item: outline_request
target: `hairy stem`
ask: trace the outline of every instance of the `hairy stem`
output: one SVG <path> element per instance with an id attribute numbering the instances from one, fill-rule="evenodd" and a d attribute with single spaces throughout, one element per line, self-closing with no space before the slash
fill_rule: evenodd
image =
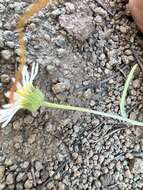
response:
<path id="1" fill-rule="evenodd" d="M 127 118 L 122 117 L 114 113 L 107 113 L 103 112 L 90 109 L 86 108 L 73 106 L 61 104 L 59 104 L 48 102 L 45 101 L 43 104 L 43 106 L 45 106 L 49 108 L 60 109 L 73 111 L 77 111 L 82 112 L 89 113 L 105 117 L 119 120 L 127 123 L 133 125 L 139 126 L 143 126 L 143 122 L 138 121 L 129 119 Z"/>

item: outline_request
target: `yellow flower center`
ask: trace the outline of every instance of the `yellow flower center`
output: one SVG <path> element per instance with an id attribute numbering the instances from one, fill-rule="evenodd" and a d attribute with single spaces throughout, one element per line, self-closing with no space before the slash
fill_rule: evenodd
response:
<path id="1" fill-rule="evenodd" d="M 21 101 L 20 103 L 22 108 L 26 109 L 32 112 L 37 110 L 43 103 L 44 101 L 44 96 L 42 92 L 38 89 L 32 86 L 34 85 L 31 84 L 26 87 L 22 89 L 17 92 L 21 97 L 22 95 Z"/>
<path id="2" fill-rule="evenodd" d="M 33 86 L 32 84 L 27 85 L 29 86 L 23 87 L 22 88 L 22 89 L 17 90 L 16 93 L 21 96 L 23 97 L 27 96 L 30 92 Z"/>

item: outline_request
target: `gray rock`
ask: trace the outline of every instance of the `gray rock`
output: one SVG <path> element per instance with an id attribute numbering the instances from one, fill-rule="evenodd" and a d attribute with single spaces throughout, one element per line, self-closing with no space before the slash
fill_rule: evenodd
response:
<path id="1" fill-rule="evenodd" d="M 51 16 L 54 18 L 57 17 L 62 14 L 63 11 L 61 9 L 57 9 L 51 12 Z"/>
<path id="2" fill-rule="evenodd" d="M 4 46 L 4 40 L 3 35 L 3 31 L 0 30 L 0 47 L 3 48 Z"/>
<path id="3" fill-rule="evenodd" d="M 17 175 L 16 180 L 18 182 L 19 182 L 23 180 L 25 173 L 21 173 L 21 172 Z"/>
<path id="4" fill-rule="evenodd" d="M 25 3 L 23 2 L 15 2 L 13 5 L 13 6 L 15 10 L 15 12 L 20 12 L 23 7 L 24 7 Z"/>
<path id="5" fill-rule="evenodd" d="M 59 182 L 58 186 L 58 190 L 65 190 L 65 188 L 66 188 L 64 183 L 60 182 Z"/>
<path id="6" fill-rule="evenodd" d="M 6 183 L 4 182 L 2 183 L 0 183 L 0 190 L 4 190 L 6 186 Z"/>
<path id="7" fill-rule="evenodd" d="M 0 3 L 0 13 L 4 12 L 5 10 L 5 6 L 4 5 Z"/>
<path id="8" fill-rule="evenodd" d="M 10 79 L 9 75 L 5 74 L 2 74 L 1 77 L 1 82 L 3 83 L 7 83 L 11 80 Z"/>
<path id="9" fill-rule="evenodd" d="M 3 48 L 4 46 L 4 42 L 2 38 L 0 38 L 0 48 Z"/>
<path id="10" fill-rule="evenodd" d="M 132 173 L 137 174 L 143 174 L 143 160 L 139 158 L 135 158 L 133 167 L 132 172 Z"/>
<path id="11" fill-rule="evenodd" d="M 67 32 L 78 40 L 82 41 L 86 40 L 89 36 L 94 30 L 93 18 L 92 16 L 84 15 L 77 13 L 78 14 L 66 15 L 61 15 L 59 18 L 60 25 L 64 28 Z"/>
<path id="12" fill-rule="evenodd" d="M 78 157 L 78 154 L 79 153 L 76 152 L 72 153 L 72 156 L 75 161 Z"/>
<path id="13" fill-rule="evenodd" d="M 120 26 L 120 31 L 125 34 L 128 32 L 129 28 L 128 26 Z"/>
<path id="14" fill-rule="evenodd" d="M 66 49 L 60 48 L 57 50 L 58 57 L 60 58 L 66 56 L 67 52 Z"/>
<path id="15" fill-rule="evenodd" d="M 19 190 L 23 190 L 23 184 L 19 183 L 16 184 L 16 189 Z"/>
<path id="16" fill-rule="evenodd" d="M 27 161 L 23 162 L 25 163 L 21 163 L 21 165 L 20 165 L 22 169 L 27 169 L 29 166 L 29 162 Z"/>
<path id="17" fill-rule="evenodd" d="M 5 166 L 1 165 L 0 168 L 0 178 L 1 180 L 4 176 L 5 170 Z"/>
<path id="18" fill-rule="evenodd" d="M 24 123 L 28 124 L 32 124 L 34 118 L 30 115 L 27 115 L 24 119 Z"/>
<path id="19" fill-rule="evenodd" d="M 11 171 L 15 171 L 18 167 L 18 165 L 17 164 L 13 164 L 13 165 L 9 167 L 10 172 Z M 18 140 L 19 140 L 19 139 L 18 138 Z"/>
<path id="20" fill-rule="evenodd" d="M 6 178 L 6 184 L 8 185 L 12 185 L 14 182 L 14 177 L 12 173 L 9 173 Z"/>
<path id="21" fill-rule="evenodd" d="M 53 182 L 49 182 L 47 185 L 47 189 L 54 189 L 55 187 L 54 188 L 54 183 Z"/>
<path id="22" fill-rule="evenodd" d="M 54 177 L 55 181 L 56 180 L 60 179 L 60 173 L 58 172 Z"/>
<path id="23" fill-rule="evenodd" d="M 48 43 L 50 40 L 50 35 L 46 34 L 45 33 L 44 38 Z"/>
<path id="24" fill-rule="evenodd" d="M 23 119 L 19 119 L 21 120 L 15 120 L 13 123 L 13 127 L 15 130 L 19 130 L 23 122 Z"/>
<path id="25" fill-rule="evenodd" d="M 108 16 L 108 15 L 107 11 L 100 7 L 97 7 L 92 10 L 94 11 L 96 15 L 100 15 L 104 17 Z"/>
<path id="26" fill-rule="evenodd" d="M 103 24 L 103 20 L 101 16 L 97 15 L 94 20 L 96 21 L 94 22 L 98 25 L 102 25 Z"/>
<path id="27" fill-rule="evenodd" d="M 35 168 L 38 172 L 39 171 L 43 169 L 43 166 L 41 162 L 40 161 L 36 161 L 35 164 Z"/>
<path id="28" fill-rule="evenodd" d="M 35 172 L 35 177 L 38 178 L 40 178 L 40 172 L 38 171 Z"/>
<path id="29" fill-rule="evenodd" d="M 10 49 L 11 47 L 11 49 L 15 47 L 15 43 L 11 41 L 7 41 L 9 42 L 6 42 L 6 44 Z"/>
<path id="30" fill-rule="evenodd" d="M 64 83 L 60 82 L 61 83 L 58 83 L 54 85 L 53 85 L 52 89 L 55 94 L 61 93 L 65 91 L 66 87 Z"/>
<path id="31" fill-rule="evenodd" d="M 30 137 L 28 139 L 28 143 L 31 144 L 35 142 L 36 138 L 37 135 L 35 134 L 34 134 L 30 135 Z"/>
<path id="32" fill-rule="evenodd" d="M 131 112 L 130 115 L 130 119 L 135 120 L 136 120 L 137 114 L 135 112 Z"/>
<path id="33" fill-rule="evenodd" d="M 92 94 L 91 89 L 89 89 L 85 91 L 84 96 L 86 99 L 90 99 Z"/>
<path id="34" fill-rule="evenodd" d="M 135 89 L 136 87 L 136 89 L 140 87 L 140 81 L 141 80 L 137 79 L 133 81 L 132 84 Z"/>
<path id="35" fill-rule="evenodd" d="M 53 73 L 55 70 L 55 66 L 53 65 L 48 65 L 46 68 L 46 69 L 49 74 L 53 74 Z"/>
<path id="36" fill-rule="evenodd" d="M 5 161 L 5 165 L 8 166 L 12 166 L 13 163 L 11 159 L 6 159 Z"/>
<path id="37" fill-rule="evenodd" d="M 15 33 L 9 30 L 7 30 L 3 32 L 3 34 L 5 41 L 13 41 L 15 37 L 14 34 Z"/>
<path id="38" fill-rule="evenodd" d="M 106 174 L 102 176 L 101 175 L 101 179 L 100 177 L 102 183 L 103 184 L 101 185 L 106 187 L 113 183 L 113 178 L 110 174 Z"/>
<path id="39" fill-rule="evenodd" d="M 11 185 L 9 185 L 8 188 L 10 190 L 15 190 L 15 185 L 13 184 Z"/>
<path id="40" fill-rule="evenodd" d="M 65 39 L 63 36 L 59 35 L 55 40 L 55 44 L 59 47 L 61 48 L 65 48 L 66 44 Z"/>
<path id="41" fill-rule="evenodd" d="M 70 2 L 66 2 L 65 5 L 67 14 L 68 13 L 73 13 L 75 9 L 75 8 L 74 4 Z"/>
<path id="42" fill-rule="evenodd" d="M 28 179 L 28 181 L 27 179 L 24 185 L 25 188 L 29 189 L 33 187 L 33 181 Z"/>
<path id="43" fill-rule="evenodd" d="M 10 59 L 12 55 L 11 51 L 7 50 L 2 50 L 1 53 L 2 57 L 6 60 L 9 60 Z"/>
<path id="44" fill-rule="evenodd" d="M 100 181 L 99 180 L 95 182 L 95 186 L 99 189 L 100 189 L 102 185 Z"/>

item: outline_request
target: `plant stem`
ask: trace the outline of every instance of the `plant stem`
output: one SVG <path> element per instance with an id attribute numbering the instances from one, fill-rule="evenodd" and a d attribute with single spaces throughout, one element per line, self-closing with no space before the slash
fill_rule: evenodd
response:
<path id="1" fill-rule="evenodd" d="M 143 122 L 138 121 L 129 119 L 127 118 L 125 118 L 113 113 L 107 113 L 103 112 L 90 109 L 86 108 L 73 106 L 61 104 L 59 104 L 48 102 L 45 101 L 43 104 L 43 106 L 45 106 L 49 108 L 60 109 L 73 111 L 77 111 L 82 112 L 89 113 L 105 117 L 110 118 L 116 119 L 127 123 L 132 125 L 141 126 L 143 127 Z"/>
<path id="2" fill-rule="evenodd" d="M 131 70 L 129 74 L 125 83 L 123 92 L 121 97 L 120 104 L 120 108 L 121 114 L 122 116 L 127 118 L 128 117 L 127 114 L 125 106 L 126 102 L 126 98 L 129 86 L 132 79 L 133 79 L 134 73 L 138 65 L 136 63 Z"/>

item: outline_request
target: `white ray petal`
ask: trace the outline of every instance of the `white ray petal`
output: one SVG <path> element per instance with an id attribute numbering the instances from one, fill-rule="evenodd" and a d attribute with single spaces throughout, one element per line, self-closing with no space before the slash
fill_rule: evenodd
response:
<path id="1" fill-rule="evenodd" d="M 0 123 L 3 123 L 1 127 L 4 128 L 10 121 L 13 117 L 15 114 L 19 110 L 19 107 L 14 107 L 13 110 L 11 110 L 11 112 L 9 112 L 9 115 L 7 115 L 7 118 L 5 114 L 4 117 L 2 117 L 2 118 L 0 117 Z M 5 122 L 4 121 L 5 121 Z M 4 123 L 3 122 L 4 122 Z"/>
<path id="2" fill-rule="evenodd" d="M 20 82 L 19 82 L 15 84 L 17 85 L 16 86 L 18 90 L 22 89 L 23 88 Z"/>
<path id="3" fill-rule="evenodd" d="M 2 123 L 8 120 L 10 118 L 8 117 L 4 118 L 0 118 L 0 123 Z"/>
<path id="4" fill-rule="evenodd" d="M 9 108 L 13 107 L 13 104 L 9 103 L 11 104 L 6 104 L 1 107 L 5 108 Z"/>
<path id="5" fill-rule="evenodd" d="M 35 67 L 35 69 L 33 79 L 35 78 L 38 73 L 38 71 L 39 67 L 38 62 Z"/>
<path id="6" fill-rule="evenodd" d="M 38 64 L 34 63 L 32 66 L 31 76 L 30 81 L 32 83 L 38 73 L 38 68 L 39 68 Z"/>
<path id="7" fill-rule="evenodd" d="M 25 77 L 27 85 L 29 84 L 29 78 L 30 78 L 28 70 L 26 69 L 25 73 Z"/>
<path id="8" fill-rule="evenodd" d="M 24 87 L 27 85 L 26 76 L 25 78 L 27 70 L 27 66 L 25 66 L 23 67 L 22 76 L 22 83 Z"/>
<path id="9" fill-rule="evenodd" d="M 35 61 L 32 65 L 31 74 L 30 81 L 32 84 L 33 78 L 35 67 Z"/>
<path id="10" fill-rule="evenodd" d="M 12 114 L 10 113 L 14 111 L 12 110 L 19 109 L 20 109 L 20 107 L 17 101 L 15 104 L 9 104 L 3 105 L 3 108 L 5 109 L 1 109 L 0 112 L 0 116 L 5 114 L 6 115 Z"/>
<path id="11" fill-rule="evenodd" d="M 5 93 L 5 95 L 8 99 L 10 96 L 10 91 L 9 91 Z"/>
<path id="12" fill-rule="evenodd" d="M 14 110 L 16 109 L 14 108 L 12 109 L 5 109 L 0 112 L 0 118 L 3 118 L 9 116 L 13 111 Z"/>
<path id="13" fill-rule="evenodd" d="M 14 114 L 10 114 L 12 115 L 8 118 L 10 119 L 8 119 L 3 123 L 1 127 L 3 128 L 7 126 L 7 125 L 11 120 L 15 114 L 18 110 L 16 110 L 12 113 Z"/>
<path id="14" fill-rule="evenodd" d="M 13 76 L 12 78 L 12 82 L 15 82 L 15 78 Z"/>
<path id="15" fill-rule="evenodd" d="M 12 111 L 16 109 L 14 108 L 12 109 L 7 109 L 1 110 L 0 114 L 0 118 L 4 118 L 12 114 L 14 112 Z"/>
<path id="16" fill-rule="evenodd" d="M 11 111 L 10 107 L 9 109 L 6 109 L 0 110 L 0 117 L 4 115 L 6 115 L 10 113 Z"/>

